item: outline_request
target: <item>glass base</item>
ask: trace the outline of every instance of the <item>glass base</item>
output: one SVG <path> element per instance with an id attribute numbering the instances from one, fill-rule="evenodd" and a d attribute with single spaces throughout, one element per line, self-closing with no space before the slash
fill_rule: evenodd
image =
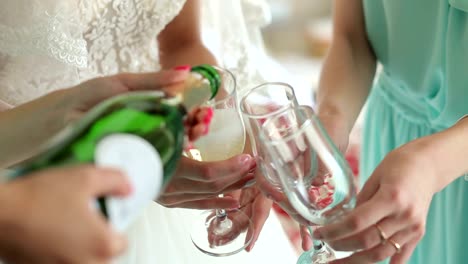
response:
<path id="1" fill-rule="evenodd" d="M 202 212 L 200 215 L 196 215 L 191 223 L 192 224 L 191 239 L 194 245 L 202 252 L 209 255 L 218 257 L 234 255 L 242 251 L 252 242 L 253 234 L 253 224 L 249 217 L 240 210 L 234 210 L 226 211 L 225 216 L 217 216 L 215 210 Z"/>
<path id="2" fill-rule="evenodd" d="M 323 248 L 316 250 L 313 249 L 309 251 L 302 253 L 297 262 L 297 264 L 327 264 L 331 261 L 336 260 L 336 257 L 333 250 L 325 244 L 324 243 Z"/>

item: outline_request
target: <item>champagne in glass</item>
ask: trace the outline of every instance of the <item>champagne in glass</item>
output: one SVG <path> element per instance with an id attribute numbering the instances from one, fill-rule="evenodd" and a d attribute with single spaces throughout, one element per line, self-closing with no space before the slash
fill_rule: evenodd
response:
<path id="1" fill-rule="evenodd" d="M 200 159 L 204 161 L 219 161 L 228 159 L 243 152 L 245 143 L 245 132 L 243 124 L 239 119 L 239 112 L 234 108 L 216 108 L 221 106 L 213 105 L 214 111 L 213 119 L 210 124 L 210 130 L 208 134 L 202 137 L 193 144 L 200 154 Z"/>
<path id="2" fill-rule="evenodd" d="M 216 68 L 221 80 L 221 85 L 218 94 L 213 98 L 205 103 L 204 106 L 213 107 L 213 118 L 210 125 L 210 130 L 208 134 L 202 137 L 194 143 L 193 148 L 186 152 L 187 156 L 200 161 L 218 161 L 225 160 L 243 153 L 245 142 L 245 131 L 243 122 L 239 110 L 235 78 L 229 71 L 220 68 Z M 199 250 L 206 254 L 214 256 L 227 256 L 235 254 L 246 248 L 250 243 L 252 239 L 252 232 L 247 232 L 253 228 L 253 224 L 248 216 L 244 214 L 241 210 L 232 210 L 223 209 L 208 211 L 194 217 L 195 223 L 192 223 L 191 239 L 194 244 Z"/>

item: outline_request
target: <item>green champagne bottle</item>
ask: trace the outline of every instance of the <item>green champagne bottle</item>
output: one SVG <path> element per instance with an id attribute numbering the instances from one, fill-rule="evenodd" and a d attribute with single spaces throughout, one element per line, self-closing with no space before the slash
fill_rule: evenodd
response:
<path id="1" fill-rule="evenodd" d="M 99 166 L 114 167 L 125 172 L 133 185 L 134 193 L 129 197 L 124 198 L 106 197 L 99 197 L 94 204 L 109 220 L 117 230 L 124 231 L 149 202 L 157 198 L 176 170 L 178 162 L 182 156 L 185 136 L 184 131 L 184 116 L 194 107 L 199 106 L 213 98 L 217 93 L 221 84 L 220 76 L 217 70 L 209 65 L 201 65 L 192 68 L 191 73 L 184 83 L 183 92 L 174 97 L 170 97 L 161 91 L 143 92 L 132 92 L 111 98 L 101 103 L 89 111 L 83 118 L 64 129 L 43 146 L 35 157 L 13 169 L 10 179 L 24 176 L 35 171 L 51 167 L 90 163 Z"/>

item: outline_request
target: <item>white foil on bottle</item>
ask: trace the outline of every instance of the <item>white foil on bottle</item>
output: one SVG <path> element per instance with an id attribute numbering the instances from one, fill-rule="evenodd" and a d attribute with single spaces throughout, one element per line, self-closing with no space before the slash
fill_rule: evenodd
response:
<path id="1" fill-rule="evenodd" d="M 159 154 L 155 148 L 148 142 L 140 137 L 130 134 L 114 134 L 104 138 L 97 144 L 95 152 L 95 163 L 97 166 L 108 167 L 118 169 L 126 174 L 132 186 L 133 191 L 128 197 L 106 197 L 105 203 L 106 203 L 109 220 L 116 231 L 122 232 L 126 230 L 129 226 L 143 211 L 146 206 L 158 197 L 162 187 L 163 181 L 163 164 Z"/>

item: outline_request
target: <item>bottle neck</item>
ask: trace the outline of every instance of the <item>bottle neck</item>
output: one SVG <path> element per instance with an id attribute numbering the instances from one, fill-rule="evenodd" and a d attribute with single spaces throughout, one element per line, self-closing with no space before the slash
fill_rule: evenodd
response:
<path id="1" fill-rule="evenodd" d="M 185 82 L 184 89 L 181 95 L 182 96 L 181 100 L 183 105 L 187 111 L 191 110 L 195 107 L 201 106 L 210 100 L 213 96 L 213 90 L 209 81 L 205 78 L 199 74 L 195 72 L 189 75 L 189 76 Z"/>

